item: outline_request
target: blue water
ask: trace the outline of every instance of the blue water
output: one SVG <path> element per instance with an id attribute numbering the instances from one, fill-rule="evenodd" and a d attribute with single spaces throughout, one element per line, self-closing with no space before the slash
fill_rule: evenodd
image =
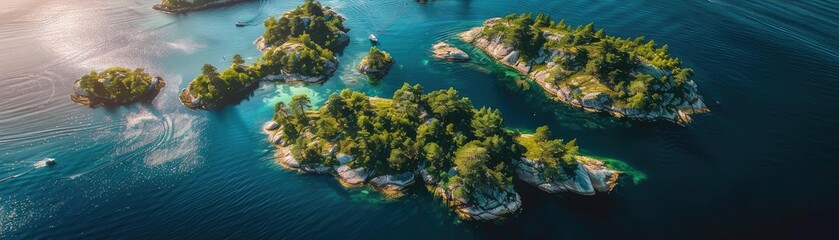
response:
<path id="1" fill-rule="evenodd" d="M 410 0 L 322 0 L 347 17 L 352 41 L 340 57 L 341 68 L 325 85 L 307 86 L 263 84 L 250 98 L 218 111 L 192 111 L 182 106 L 176 96 L 206 62 L 224 67 L 232 54 L 240 53 L 251 61 L 260 55 L 251 42 L 262 33 L 261 19 L 289 10 L 303 1 L 263 0 L 183 15 L 167 15 L 149 9 L 158 0 L 42 0 L 3 0 L 0 7 L 0 239 L 99 238 L 423 238 L 683 238 L 817 236 L 828 233 L 839 220 L 835 137 L 839 123 L 839 4 L 834 0 L 790 1 L 677 0 L 601 1 L 497 1 L 441 0 L 422 5 Z M 330 177 L 302 175 L 278 167 L 259 127 L 271 117 L 271 105 L 298 93 L 308 93 L 318 105 L 330 94 L 348 88 L 387 98 L 404 82 L 422 84 L 427 91 L 454 87 L 478 105 L 501 109 L 510 128 L 529 129 L 548 124 L 559 138 L 576 139 L 584 152 L 610 159 L 636 170 L 613 193 L 591 197 L 568 195 L 550 196 L 524 184 L 516 184 L 524 202 L 522 213 L 504 222 L 486 224 L 462 222 L 422 188 L 396 201 L 364 189 L 346 190 Z M 545 12 L 575 25 L 593 21 L 613 35 L 632 37 L 642 35 L 670 45 L 670 52 L 696 71 L 695 79 L 712 113 L 697 116 L 687 128 L 668 123 L 642 123 L 593 114 L 548 101 L 538 90 L 522 91 L 510 86 L 515 76 L 456 39 L 456 34 L 477 25 L 487 18 L 528 11 Z M 86 108 L 68 101 L 72 82 L 84 73 L 114 65 L 140 66 L 167 79 L 167 88 L 152 103 L 121 107 Z M 397 61 L 389 75 L 374 85 L 352 69 L 370 46 L 365 36 L 376 32 L 383 48 Z M 431 44 L 447 39 L 476 57 L 471 63 L 441 63 L 429 57 Z M 45 156 L 58 159 L 55 167 L 36 167 Z M 236 21 L 249 21 L 254 25 L 236 29 Z"/>

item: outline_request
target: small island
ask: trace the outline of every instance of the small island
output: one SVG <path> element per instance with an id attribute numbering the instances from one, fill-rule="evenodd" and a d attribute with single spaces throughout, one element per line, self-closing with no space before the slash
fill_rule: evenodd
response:
<path id="1" fill-rule="evenodd" d="M 346 187 L 355 187 L 369 184 L 375 189 L 388 194 L 400 195 L 412 184 L 422 180 L 427 189 L 442 199 L 461 219 L 488 221 L 502 219 L 520 211 L 521 199 L 513 185 L 514 175 L 549 193 L 568 192 L 590 195 L 596 191 L 609 192 L 615 185 L 620 172 L 610 169 L 601 161 L 583 156 L 578 153 L 575 139 L 567 142 L 550 138 L 548 127 L 542 127 L 533 135 L 523 135 L 516 131 L 506 130 L 500 110 L 488 108 L 475 109 L 469 99 L 461 97 L 455 89 L 440 90 L 425 94 L 421 86 L 406 84 L 395 92 L 392 99 L 377 98 L 346 89 L 329 97 L 322 107 L 314 111 L 307 95 L 295 95 L 289 103 L 280 102 L 275 105 L 273 120 L 266 123 L 264 128 L 270 140 L 277 148 L 277 162 L 284 167 L 305 173 L 332 174 Z"/>
<path id="2" fill-rule="evenodd" d="M 153 77 L 141 68 L 137 68 L 133 70 L 122 67 L 112 67 L 100 72 L 93 71 L 88 74 L 83 76 L 74 83 L 74 92 L 70 97 L 71 100 L 79 104 L 92 107 L 99 105 L 125 105 L 137 102 L 149 101 L 153 100 L 165 85 L 165 81 L 160 77 L 157 76 Z"/>
<path id="3" fill-rule="evenodd" d="M 237 54 L 233 57 L 231 66 L 219 73 L 214 66 L 207 64 L 202 67 L 202 73 L 198 76 L 182 91 L 180 98 L 184 105 L 193 109 L 215 109 L 239 100 L 248 95 L 257 88 L 260 81 L 270 81 L 291 82 L 307 84 L 314 83 L 321 83 L 329 79 L 337 69 L 339 62 L 333 51 L 340 51 L 348 44 L 349 38 L 344 31 L 349 31 L 343 25 L 344 18 L 327 7 L 323 7 L 317 2 L 306 0 L 304 4 L 282 15 L 278 21 L 274 16 L 265 21 L 265 33 L 254 42 L 263 54 L 260 58 L 250 65 L 246 65 L 244 59 Z"/>
<path id="4" fill-rule="evenodd" d="M 472 59 L 467 53 L 444 42 L 440 42 L 432 46 L 433 56 L 436 58 L 442 60 L 456 62 L 466 62 Z"/>
<path id="5" fill-rule="evenodd" d="M 163 0 L 161 3 L 157 4 L 152 7 L 153 9 L 167 13 L 177 14 L 181 14 L 193 11 L 197 11 L 211 8 L 225 6 L 237 3 L 244 2 L 250 0 Z"/>
<path id="6" fill-rule="evenodd" d="M 695 82 L 691 79 L 694 70 L 681 67 L 681 61 L 667 54 L 668 45 L 659 46 L 653 41 L 645 41 L 644 37 L 627 39 L 606 35 L 602 29 L 596 31 L 593 23 L 573 28 L 563 21 L 555 22 L 548 16 L 540 14 L 534 18 L 531 13 L 517 15 L 512 14 L 502 18 L 489 19 L 481 25 L 459 35 L 463 40 L 474 45 L 503 64 L 512 68 L 532 79 L 558 100 L 594 112 L 608 112 L 614 115 L 640 120 L 664 120 L 685 124 L 691 121 L 690 115 L 709 111 L 699 96 Z"/>
<path id="7" fill-rule="evenodd" d="M 384 51 L 379 50 L 376 46 L 372 46 L 368 54 L 362 60 L 357 67 L 357 70 L 361 73 L 366 75 L 373 79 L 379 79 L 385 76 L 392 65 L 393 65 L 394 61 L 390 54 Z"/>

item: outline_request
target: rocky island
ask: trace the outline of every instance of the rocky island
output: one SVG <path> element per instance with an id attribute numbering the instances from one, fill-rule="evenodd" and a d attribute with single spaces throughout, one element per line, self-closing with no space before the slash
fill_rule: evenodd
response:
<path id="1" fill-rule="evenodd" d="M 645 41 L 643 37 L 624 39 L 606 35 L 602 29 L 596 31 L 593 24 L 572 28 L 563 21 L 555 22 L 548 16 L 540 14 L 534 18 L 530 13 L 517 15 L 512 14 L 502 18 L 489 19 L 483 24 L 459 35 L 463 40 L 472 44 L 503 64 L 512 68 L 532 79 L 558 100 L 594 112 L 608 112 L 614 115 L 640 120 L 665 120 L 683 124 L 691 121 L 690 114 L 708 112 L 695 83 L 691 78 L 694 72 L 689 68 L 682 68 L 680 60 L 667 55 L 667 45 L 657 46 L 654 41 Z"/>
<path id="2" fill-rule="evenodd" d="M 322 83 L 331 77 L 337 68 L 339 62 L 333 51 L 340 51 L 348 44 L 349 38 L 345 32 L 349 30 L 343 26 L 344 18 L 330 9 L 310 0 L 306 0 L 304 4 L 284 14 L 278 19 L 271 17 L 265 21 L 265 33 L 254 42 L 263 54 L 259 59 L 250 65 L 246 65 L 244 59 L 238 55 L 234 56 L 230 67 L 219 73 L 214 66 L 207 64 L 202 69 L 202 74 L 196 77 L 182 92 L 180 98 L 186 107 L 196 109 L 212 109 L 221 107 L 226 103 L 236 101 L 247 95 L 258 86 L 260 81 L 272 81 L 308 83 Z"/>
<path id="3" fill-rule="evenodd" d="M 100 72 L 93 71 L 88 74 L 83 76 L 74 83 L 74 91 L 69 98 L 75 102 L 85 106 L 110 105 L 124 105 L 136 102 L 147 101 L 153 100 L 165 85 L 165 81 L 160 77 L 153 77 L 141 68 L 137 68 L 133 70 L 121 67 L 112 67 Z"/>
<path id="4" fill-rule="evenodd" d="M 385 76 L 392 65 L 393 65 L 394 61 L 390 54 L 384 51 L 379 50 L 376 46 L 372 46 L 368 54 L 362 60 L 357 67 L 357 69 L 360 73 L 364 74 L 373 79 L 379 79 Z"/>
<path id="5" fill-rule="evenodd" d="M 211 8 L 224 6 L 233 4 L 241 2 L 250 1 L 248 0 L 163 0 L 162 2 L 151 7 L 156 10 L 168 13 L 179 14 Z"/>
<path id="6" fill-rule="evenodd" d="M 277 102 L 273 119 L 265 124 L 264 128 L 270 140 L 277 148 L 277 162 L 282 166 L 304 173 L 332 174 L 345 186 L 354 187 L 370 184 L 374 189 L 389 193 L 402 193 L 410 185 L 422 180 L 426 188 L 444 201 L 461 219 L 489 221 L 506 218 L 520 210 L 521 200 L 512 183 L 514 175 L 550 193 L 566 191 L 588 195 L 595 191 L 608 192 L 613 188 L 620 173 L 606 167 L 603 162 L 582 156 L 577 152 L 576 141 L 565 142 L 549 138 L 549 131 L 544 127 L 531 137 L 506 129 L 500 111 L 488 108 L 475 109 L 469 99 L 460 97 L 455 89 L 439 90 L 425 94 L 419 85 L 410 86 L 406 83 L 395 92 L 392 99 L 372 98 L 362 93 L 346 89 L 330 96 L 321 108 L 313 110 L 307 95 L 295 95 L 289 103 Z M 559 182 L 561 187 L 542 187 Z"/>
<path id="7" fill-rule="evenodd" d="M 465 62 L 471 60 L 471 57 L 467 53 L 444 42 L 440 42 L 432 46 L 433 56 L 436 58 L 442 60 L 456 62 Z"/>

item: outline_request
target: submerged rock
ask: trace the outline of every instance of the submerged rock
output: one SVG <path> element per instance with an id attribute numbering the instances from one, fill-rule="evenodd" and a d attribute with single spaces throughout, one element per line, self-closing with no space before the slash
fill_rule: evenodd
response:
<path id="1" fill-rule="evenodd" d="M 461 62 L 469 61 L 471 59 L 469 55 L 465 52 L 450 45 L 444 42 L 436 43 L 432 48 L 433 52 L 435 58 L 448 61 Z"/>

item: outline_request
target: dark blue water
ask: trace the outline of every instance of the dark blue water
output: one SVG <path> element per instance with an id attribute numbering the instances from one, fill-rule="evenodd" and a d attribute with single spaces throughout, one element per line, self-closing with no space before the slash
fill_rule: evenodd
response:
<path id="1" fill-rule="evenodd" d="M 53 0 L 36 1 L 10 0 L 0 4 L 0 239 L 85 238 L 523 238 L 732 238 L 750 236 L 821 236 L 838 223 L 836 141 L 839 110 L 839 3 L 833 0 L 793 1 L 652 1 L 471 1 L 441 0 L 422 5 L 410 0 L 331 0 L 322 2 L 346 16 L 352 42 L 340 58 L 342 68 L 323 86 L 263 85 L 245 101 L 218 111 L 189 111 L 176 98 L 205 62 L 223 66 L 235 52 L 252 61 L 260 55 L 251 42 L 262 33 L 261 19 L 289 10 L 303 1 L 263 0 L 179 16 L 162 14 L 149 9 L 157 0 L 111 1 Z M 510 128 L 529 129 L 548 124 L 559 138 L 577 138 L 584 152 L 622 162 L 635 169 L 612 194 L 589 197 L 568 195 L 550 196 L 525 185 L 516 185 L 523 199 L 523 213 L 498 225 L 461 222 L 422 188 L 393 201 L 365 189 L 346 190 L 330 177 L 297 174 L 273 164 L 273 148 L 267 144 L 259 126 L 271 117 L 271 105 L 298 93 L 307 93 L 319 105 L 329 94 L 348 88 L 387 97 L 404 82 L 422 84 L 427 91 L 454 87 L 478 105 L 500 108 Z M 515 76 L 456 39 L 456 34 L 479 24 L 487 18 L 526 11 L 545 12 L 575 25 L 593 21 L 609 33 L 624 37 L 643 35 L 670 46 L 670 52 L 696 71 L 696 82 L 711 110 L 686 128 L 667 123 L 640 123 L 589 113 L 547 100 L 538 90 L 522 91 L 510 86 Z M 114 65 L 139 66 L 168 80 L 167 88 L 153 103 L 114 108 L 87 108 L 69 102 L 72 81 L 86 72 Z M 369 48 L 366 35 L 376 32 L 383 48 L 398 62 L 387 77 L 374 85 L 352 70 Z M 445 39 L 476 56 L 473 62 L 460 64 L 438 62 L 429 57 L 431 45 Z M 35 166 L 43 157 L 57 158 L 55 167 Z M 249 21 L 254 25 L 236 29 L 236 21 Z"/>

